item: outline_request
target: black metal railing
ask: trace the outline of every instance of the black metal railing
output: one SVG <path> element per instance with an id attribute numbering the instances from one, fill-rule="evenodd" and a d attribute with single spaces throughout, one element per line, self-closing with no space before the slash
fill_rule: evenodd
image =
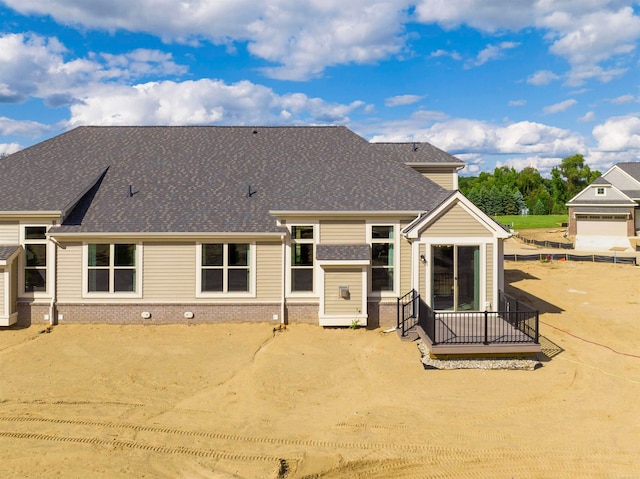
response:
<path id="1" fill-rule="evenodd" d="M 397 300 L 397 328 L 401 333 L 403 337 L 406 336 L 408 330 L 412 328 L 417 324 L 418 318 L 418 305 L 420 297 L 416 290 L 412 289 L 412 290 Z"/>
<path id="2" fill-rule="evenodd" d="M 418 323 L 430 339 L 433 345 L 444 344 L 500 344 L 539 343 L 539 323 L 538 312 L 524 303 L 501 292 L 499 298 L 498 311 L 470 312 L 450 312 L 434 311 L 423 301 L 419 301 L 419 313 Z"/>

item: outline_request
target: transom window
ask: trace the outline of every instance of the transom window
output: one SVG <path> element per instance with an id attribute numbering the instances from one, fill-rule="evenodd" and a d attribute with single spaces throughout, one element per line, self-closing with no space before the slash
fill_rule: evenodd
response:
<path id="1" fill-rule="evenodd" d="M 46 226 L 25 226 L 24 245 L 25 250 L 24 271 L 24 292 L 42 292 L 46 291 L 47 255 Z"/>
<path id="2" fill-rule="evenodd" d="M 245 293 L 250 291 L 250 244 L 230 244 L 216 243 L 214 244 L 202 244 L 201 261 L 201 292 L 223 293 L 232 292 L 241 292 Z"/>
<path id="3" fill-rule="evenodd" d="M 88 275 L 88 292 L 102 292 L 106 293 L 129 292 L 136 292 L 136 244 L 88 244 L 88 261 L 87 265 Z"/>
<path id="4" fill-rule="evenodd" d="M 394 226 L 388 225 L 371 225 L 371 252 L 372 256 L 371 265 L 371 283 L 372 291 L 394 291 Z"/>
<path id="5" fill-rule="evenodd" d="M 292 226 L 291 231 L 291 292 L 312 292 L 314 288 L 314 226 Z"/>

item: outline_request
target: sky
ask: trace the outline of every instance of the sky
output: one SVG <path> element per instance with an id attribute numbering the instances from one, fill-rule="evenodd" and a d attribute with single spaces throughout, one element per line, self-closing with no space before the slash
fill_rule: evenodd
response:
<path id="1" fill-rule="evenodd" d="M 371 141 L 429 142 L 468 163 L 462 174 L 474 175 L 505 165 L 519 170 L 531 165 L 545 175 L 565 157 L 581 153 L 590 167 L 603 172 L 616 162 L 640 160 L 640 2 L 625 0 L 157 0 L 0 0 L 0 154 L 9 154 L 81 125 L 344 125 Z"/>

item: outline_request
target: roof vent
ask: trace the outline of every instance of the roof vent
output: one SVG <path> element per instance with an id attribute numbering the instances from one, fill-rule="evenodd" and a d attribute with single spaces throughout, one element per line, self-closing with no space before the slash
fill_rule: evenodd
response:
<path id="1" fill-rule="evenodd" d="M 412 150 L 415 152 L 418 151 L 419 148 L 417 144 L 414 141 L 413 146 Z"/>
<path id="2" fill-rule="evenodd" d="M 258 130 L 256 129 L 255 128 L 252 132 L 254 135 L 258 133 Z"/>
<path id="3" fill-rule="evenodd" d="M 246 197 L 251 197 L 258 192 L 256 191 L 258 190 L 252 190 L 251 186 L 249 183 L 247 192 Z"/>

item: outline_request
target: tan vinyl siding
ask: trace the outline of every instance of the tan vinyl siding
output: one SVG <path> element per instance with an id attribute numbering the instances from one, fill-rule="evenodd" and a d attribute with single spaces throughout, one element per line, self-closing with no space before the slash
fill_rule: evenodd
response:
<path id="1" fill-rule="evenodd" d="M 486 244 L 486 297 L 485 301 L 491 303 L 493 307 L 497 306 L 493 304 L 494 282 L 493 266 L 494 262 L 494 248 L 492 244 Z M 485 305 L 480 303 L 480 309 L 483 310 Z"/>
<path id="2" fill-rule="evenodd" d="M 267 301 L 277 301 L 281 300 L 282 294 L 282 247 L 281 243 L 257 243 L 256 248 L 256 294 L 258 300 Z"/>
<path id="3" fill-rule="evenodd" d="M 350 220 L 322 220 L 320 223 L 320 243 L 327 244 L 366 244 L 366 230 L 364 221 Z"/>
<path id="4" fill-rule="evenodd" d="M 399 272 L 400 276 L 400 295 L 403 295 L 408 292 L 411 288 L 411 243 L 402 237 L 399 239 L 400 243 L 400 268 Z"/>
<path id="5" fill-rule="evenodd" d="M 467 212 L 457 203 L 438 218 L 425 230 L 420 235 L 424 237 L 485 237 L 492 236 L 492 233 Z"/>
<path id="6" fill-rule="evenodd" d="M 5 245 L 10 245 L 19 244 L 19 224 L 16 222 L 0 222 L 0 244 Z"/>
<path id="7" fill-rule="evenodd" d="M 82 301 L 82 243 L 64 243 L 62 247 L 57 249 L 57 268 L 56 266 L 57 298 L 59 302 L 67 302 Z"/>
<path id="8" fill-rule="evenodd" d="M 426 296 L 427 280 L 426 276 L 427 272 L 427 266 L 421 260 L 419 263 L 419 293 L 424 301 L 430 303 L 430 299 L 428 302 Z M 423 244 L 419 244 L 419 255 L 425 255 L 426 259 L 426 249 L 427 245 Z M 431 263 L 429 260 L 429 264 Z"/>
<path id="9" fill-rule="evenodd" d="M 454 174 L 457 174 L 454 169 L 448 168 L 443 168 L 419 166 L 412 166 L 412 168 L 419 172 L 425 177 L 442 187 L 448 190 L 453 190 L 454 184 Z"/>
<path id="10" fill-rule="evenodd" d="M 362 284 L 362 270 L 358 268 L 332 268 L 326 270 L 324 279 L 325 295 L 325 315 L 344 315 L 353 314 L 354 316 L 360 313 L 362 308 L 362 295 L 363 291 Z M 350 297 L 347 301 L 339 296 L 339 286 L 349 286 Z"/>
<path id="11" fill-rule="evenodd" d="M 191 301 L 195 300 L 196 290 L 196 247 L 195 243 L 143 243 L 143 300 L 170 302 Z"/>

